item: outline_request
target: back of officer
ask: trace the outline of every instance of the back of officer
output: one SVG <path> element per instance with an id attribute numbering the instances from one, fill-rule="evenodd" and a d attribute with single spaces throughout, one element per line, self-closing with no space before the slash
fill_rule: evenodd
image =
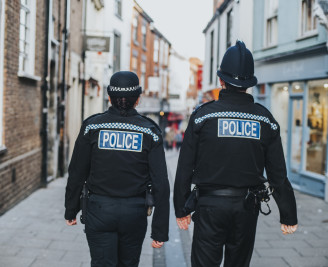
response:
<path id="1" fill-rule="evenodd" d="M 255 103 L 252 95 L 246 93 L 246 89 L 257 84 L 257 80 L 254 74 L 254 64 L 252 55 L 243 42 L 237 41 L 236 45 L 228 49 L 224 56 L 218 73 L 223 89 L 220 93 L 218 101 L 207 103 L 198 108 L 191 116 L 180 154 L 176 176 L 174 191 L 174 201 L 177 223 L 181 229 L 187 229 L 190 222 L 190 217 L 183 207 L 190 193 L 191 183 L 198 185 L 199 195 L 196 211 L 193 215 L 194 224 L 194 230 L 192 250 L 192 266 L 196 267 L 220 266 L 223 255 L 223 247 L 225 247 L 224 266 L 229 267 L 249 266 L 254 245 L 259 206 L 254 202 L 251 209 L 246 209 L 243 204 L 248 191 L 262 186 L 266 180 L 263 176 L 265 167 L 268 180 L 274 191 L 273 195 L 278 205 L 283 234 L 295 232 L 297 225 L 296 204 L 293 190 L 287 176 L 278 123 L 267 109 L 260 105 Z"/>
<path id="2" fill-rule="evenodd" d="M 147 208 L 145 202 L 145 197 L 147 186 L 151 182 L 155 205 L 152 226 L 153 247 L 161 247 L 168 238 L 169 202 L 169 186 L 162 138 L 161 133 L 157 125 L 149 119 L 140 115 L 134 108 L 139 100 L 141 89 L 137 75 L 131 72 L 122 71 L 114 74 L 111 78 L 108 93 L 112 106 L 106 112 L 92 116 L 84 121 L 77 139 L 69 168 L 69 175 L 66 189 L 65 206 L 65 217 L 67 224 L 72 225 L 76 224 L 76 216 L 79 210 L 79 200 L 82 188 L 85 180 L 90 194 L 88 202 L 85 229 L 91 255 L 91 267 L 125 266 L 127 267 L 138 266 L 141 250 L 147 227 Z"/>

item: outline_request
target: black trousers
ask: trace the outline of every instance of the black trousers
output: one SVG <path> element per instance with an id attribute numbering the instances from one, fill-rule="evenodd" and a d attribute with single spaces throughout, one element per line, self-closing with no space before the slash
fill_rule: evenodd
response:
<path id="1" fill-rule="evenodd" d="M 233 197 L 208 196 L 199 198 L 196 211 L 193 215 L 194 225 L 194 230 L 191 260 L 193 267 L 219 267 L 222 261 L 223 255 L 223 246 L 224 248 L 224 267 L 248 267 L 250 262 L 254 246 L 257 221 L 259 211 L 248 211 L 244 208 L 243 203 L 244 197 Z"/>
<path id="2" fill-rule="evenodd" d="M 145 199 L 141 197 L 125 198 L 114 198 L 92 194 L 89 199 L 88 204 L 86 222 L 85 226 L 87 239 L 89 245 L 91 257 L 91 267 L 138 267 L 142 246 L 147 228 L 147 216 L 145 204 Z"/>

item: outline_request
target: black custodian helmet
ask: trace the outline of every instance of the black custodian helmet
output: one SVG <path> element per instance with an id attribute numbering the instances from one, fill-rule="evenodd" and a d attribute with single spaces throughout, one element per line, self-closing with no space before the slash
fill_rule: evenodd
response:
<path id="1" fill-rule="evenodd" d="M 217 72 L 218 76 L 227 83 L 237 87 L 242 87 L 247 88 L 257 85 L 257 79 L 254 75 L 254 62 L 252 54 L 245 46 L 244 42 L 238 40 L 235 45 L 227 49 L 226 53 L 225 53 L 221 63 L 220 68 Z"/>
<path id="2" fill-rule="evenodd" d="M 138 76 L 134 73 L 129 71 L 120 71 L 113 74 L 110 80 L 110 84 L 107 88 L 108 95 L 110 96 L 123 97 L 138 96 L 142 93 L 142 89 L 140 85 L 139 84 L 139 80 Z"/>

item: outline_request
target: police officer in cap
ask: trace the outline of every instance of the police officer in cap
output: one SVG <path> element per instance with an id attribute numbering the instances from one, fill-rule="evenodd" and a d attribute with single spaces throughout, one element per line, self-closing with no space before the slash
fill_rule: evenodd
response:
<path id="1" fill-rule="evenodd" d="M 264 192 L 269 195 L 263 184 L 268 181 L 273 191 L 273 196 L 279 208 L 282 234 L 291 234 L 297 229 L 297 220 L 296 203 L 293 190 L 287 177 L 286 168 L 281 141 L 279 125 L 270 112 L 264 107 L 255 103 L 252 95 L 246 93 L 246 89 L 257 84 L 257 79 L 254 75 L 254 64 L 252 55 L 243 42 L 237 41 L 235 46 L 230 47 L 224 55 L 220 68 L 217 72 L 223 89 L 220 93 L 218 101 L 214 101 L 205 104 L 193 112 L 188 125 L 179 158 L 174 189 L 174 203 L 178 226 L 182 229 L 187 229 L 190 222 L 190 215 L 184 206 L 191 193 L 191 184 L 196 184 L 198 199 L 196 210 L 193 215 L 194 229 L 191 260 L 193 267 L 199 267 L 220 266 L 223 256 L 224 246 L 224 267 L 244 267 L 249 266 L 253 250 L 258 216 L 260 208 L 258 194 Z M 262 176 L 266 169 L 267 179 Z"/>
<path id="2" fill-rule="evenodd" d="M 85 180 L 89 193 L 85 229 L 87 239 L 90 249 L 92 267 L 128 266 L 129 267 L 138 266 L 141 250 L 147 227 L 147 208 L 145 202 L 147 186 L 151 184 L 155 207 L 153 216 L 151 236 L 153 240 L 152 246 L 159 249 L 168 238 L 169 210 L 169 185 L 161 131 L 156 123 L 146 117 L 140 115 L 135 109 L 142 91 L 136 74 L 126 71 L 121 71 L 112 75 L 108 89 L 109 98 L 112 105 L 106 112 L 94 115 L 84 121 L 77 139 L 69 167 L 69 175 L 66 189 L 65 204 L 66 209 L 65 216 L 68 225 L 76 225 L 76 216 L 80 208 L 80 196 Z"/>

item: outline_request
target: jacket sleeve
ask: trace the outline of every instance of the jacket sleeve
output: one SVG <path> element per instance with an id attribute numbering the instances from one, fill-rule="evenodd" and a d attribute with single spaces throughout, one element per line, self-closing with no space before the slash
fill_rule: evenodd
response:
<path id="1" fill-rule="evenodd" d="M 277 204 L 279 210 L 280 216 L 280 223 L 288 225 L 296 225 L 298 220 L 297 219 L 297 213 L 296 202 L 293 189 L 287 177 L 286 166 L 283 151 L 280 134 L 280 128 L 279 128 L 273 132 L 270 143 L 267 147 L 266 152 L 266 159 L 265 166 L 268 179 L 270 184 L 274 188 L 273 196 Z"/>
<path id="2" fill-rule="evenodd" d="M 192 177 L 194 170 L 197 150 L 198 136 L 194 130 L 193 127 L 195 115 L 193 113 L 190 118 L 188 126 L 186 130 L 182 146 L 180 152 L 174 186 L 174 200 L 175 214 L 177 218 L 185 217 L 189 214 L 183 211 L 185 203 L 191 192 Z"/>
<path id="3" fill-rule="evenodd" d="M 167 168 L 166 163 L 162 137 L 161 136 L 158 142 L 153 141 L 152 147 L 148 155 L 149 171 L 152 183 L 152 190 L 154 198 L 155 203 L 155 207 L 153 216 L 152 221 L 152 225 L 151 238 L 156 241 L 163 242 L 168 241 L 169 223 L 169 213 L 170 203 L 169 205 L 170 190 L 167 172 Z"/>
<path id="4" fill-rule="evenodd" d="M 66 188 L 65 201 L 65 216 L 64 216 L 66 220 L 71 220 L 76 218 L 76 216 L 80 209 L 80 196 L 84 183 L 89 175 L 90 170 L 91 152 L 91 144 L 88 135 L 84 135 L 84 126 L 82 125 L 80 132 L 76 140 L 72 156 L 69 166 L 68 171 L 68 179 Z"/>

